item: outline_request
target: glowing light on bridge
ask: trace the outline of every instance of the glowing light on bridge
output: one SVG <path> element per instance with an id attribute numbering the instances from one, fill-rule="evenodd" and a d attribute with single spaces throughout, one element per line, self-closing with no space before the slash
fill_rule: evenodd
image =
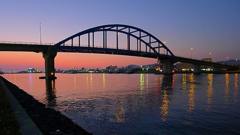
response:
<path id="1" fill-rule="evenodd" d="M 190 58 L 193 58 L 193 54 L 194 48 L 190 48 Z"/>

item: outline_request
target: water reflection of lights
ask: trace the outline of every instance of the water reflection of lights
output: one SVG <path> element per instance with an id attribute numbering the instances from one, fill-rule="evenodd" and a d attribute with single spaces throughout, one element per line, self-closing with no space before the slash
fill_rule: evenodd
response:
<path id="1" fill-rule="evenodd" d="M 162 85 L 163 81 L 162 83 L 163 77 L 164 76 L 158 76 L 156 79 L 157 84 L 156 82 L 157 85 L 157 88 L 160 90 L 157 92 L 161 92 L 162 88 Z"/>
<path id="2" fill-rule="evenodd" d="M 208 83 L 207 96 L 207 100 L 208 108 L 210 108 L 212 103 L 213 91 L 213 74 L 209 74 L 207 75 Z"/>
<path id="3" fill-rule="evenodd" d="M 125 111 L 123 106 L 121 102 L 119 101 L 117 101 L 116 108 L 115 116 L 116 120 L 117 123 L 121 123 L 125 122 Z"/>
<path id="4" fill-rule="evenodd" d="M 87 89 L 89 86 L 89 77 L 90 76 L 86 75 L 86 83 Z"/>
<path id="5" fill-rule="evenodd" d="M 182 88 L 185 92 L 187 86 L 186 85 L 187 75 L 186 74 L 182 74 Z"/>
<path id="6" fill-rule="evenodd" d="M 105 88 L 106 86 L 106 74 L 104 72 L 102 75 L 102 87 Z"/>
<path id="7" fill-rule="evenodd" d="M 194 74 L 191 74 L 189 77 L 190 84 L 189 84 L 188 99 L 188 104 L 189 108 L 188 106 L 188 111 L 191 112 L 194 110 L 195 106 L 195 90 L 196 86 L 194 82 Z"/>
<path id="8" fill-rule="evenodd" d="M 174 82 L 178 79 L 176 75 L 174 73 L 172 80 L 172 88 L 174 88 L 176 82 Z"/>
<path id="9" fill-rule="evenodd" d="M 145 81 L 144 74 L 140 74 L 139 82 L 140 84 L 140 89 L 141 91 L 144 90 L 144 85 Z"/>
<path id="10" fill-rule="evenodd" d="M 163 93 L 162 98 L 162 102 L 160 107 L 161 111 L 161 119 L 164 121 L 166 121 L 168 117 L 169 111 L 169 100 L 168 95 L 166 90 L 164 90 Z"/>
<path id="11" fill-rule="evenodd" d="M 229 94 L 230 90 L 229 88 L 230 80 L 230 75 L 229 74 L 225 74 L 225 98 L 228 99 L 230 92 Z"/>
<path id="12" fill-rule="evenodd" d="M 149 86 L 149 76 L 150 75 L 146 74 L 146 88 L 150 87 Z"/>
<path id="13" fill-rule="evenodd" d="M 93 84 L 93 78 L 92 73 L 89 73 L 90 79 L 90 87 L 92 90 Z"/>
<path id="14" fill-rule="evenodd" d="M 234 75 L 234 97 L 237 97 L 238 93 L 238 85 L 239 81 L 238 78 L 238 74 L 236 72 Z"/>
<path id="15" fill-rule="evenodd" d="M 89 73 L 90 77 L 90 82 L 94 81 L 93 80 L 93 78 L 92 73 Z"/>

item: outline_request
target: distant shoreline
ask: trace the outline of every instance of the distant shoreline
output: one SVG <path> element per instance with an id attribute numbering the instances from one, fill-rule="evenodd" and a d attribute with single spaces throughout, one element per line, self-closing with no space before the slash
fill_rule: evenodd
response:
<path id="1" fill-rule="evenodd" d="M 150 73 L 144 72 L 140 73 L 142 72 L 127 73 L 122 73 L 124 72 L 119 73 L 115 73 L 101 72 L 83 72 L 73 73 L 69 73 L 57 72 L 57 74 L 90 74 L 88 73 L 97 74 L 158 74 L 165 75 L 162 73 Z M 240 74 L 240 71 L 230 71 L 228 72 L 196 72 L 198 73 L 192 72 L 176 72 L 172 74 L 236 74 L 234 73 Z M 0 75 L 9 74 L 44 74 L 44 72 L 40 72 L 42 73 L 4 73 L 0 74 Z"/>

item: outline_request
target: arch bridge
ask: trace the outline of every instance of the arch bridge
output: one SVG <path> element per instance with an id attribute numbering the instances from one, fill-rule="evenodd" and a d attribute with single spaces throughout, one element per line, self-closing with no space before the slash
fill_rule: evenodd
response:
<path id="1" fill-rule="evenodd" d="M 234 69 L 237 67 L 210 62 L 187 58 L 176 56 L 173 53 L 165 44 L 153 35 L 142 29 L 132 26 L 120 24 L 109 24 L 95 27 L 82 31 L 67 38 L 53 45 L 46 45 L 26 44 L 22 44 L 16 43 L 11 45 L 7 44 L 0 43 L 1 45 L 0 51 L 27 51 L 42 52 L 45 60 L 45 68 L 46 78 L 49 79 L 55 76 L 55 72 L 54 59 L 58 52 L 65 52 L 88 53 L 93 53 L 110 54 L 121 55 L 138 56 L 143 57 L 154 58 L 158 59 L 163 66 L 163 70 L 165 74 L 171 74 L 173 69 L 173 63 L 178 62 L 182 62 L 191 63 L 195 65 L 205 65 L 214 67 L 219 68 L 230 69 Z"/>
<path id="2" fill-rule="evenodd" d="M 164 55 L 174 56 L 170 49 L 162 42 L 157 38 L 151 34 L 139 28 L 131 26 L 119 24 L 112 24 L 108 25 L 104 25 L 88 29 L 73 35 L 59 42 L 54 46 L 60 51 L 65 52 L 81 52 L 102 53 L 106 53 L 122 55 L 138 56 L 149 57 L 154 57 Z M 123 38 L 125 38 L 125 42 L 121 42 Z M 110 32 L 110 38 L 107 37 Z M 81 41 L 85 39 L 85 41 Z M 84 44 L 80 43 L 84 42 Z"/>

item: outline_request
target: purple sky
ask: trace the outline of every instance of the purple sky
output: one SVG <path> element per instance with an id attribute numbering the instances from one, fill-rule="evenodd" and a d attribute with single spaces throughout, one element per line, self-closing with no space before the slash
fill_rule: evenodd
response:
<path id="1" fill-rule="evenodd" d="M 43 42 L 53 42 L 55 43 L 71 35 L 81 31 L 98 25 L 115 23 L 135 26 L 143 29 L 156 36 L 162 41 L 166 41 L 169 48 L 173 51 L 175 55 L 190 57 L 190 48 L 194 48 L 192 53 L 194 58 L 198 58 L 208 57 L 210 51 L 214 60 L 224 60 L 227 58 L 240 58 L 240 14 L 240 0 L 186 0 L 182 1 L 178 0 L 123 0 L 116 1 L 112 0 L 57 0 L 43 0 L 39 1 L 27 0 L 22 1 L 14 0 L 2 0 L 0 4 L 0 15 L 1 19 L 0 28 L 0 41 L 16 41 L 39 42 L 39 24 L 42 23 L 42 36 Z"/>

